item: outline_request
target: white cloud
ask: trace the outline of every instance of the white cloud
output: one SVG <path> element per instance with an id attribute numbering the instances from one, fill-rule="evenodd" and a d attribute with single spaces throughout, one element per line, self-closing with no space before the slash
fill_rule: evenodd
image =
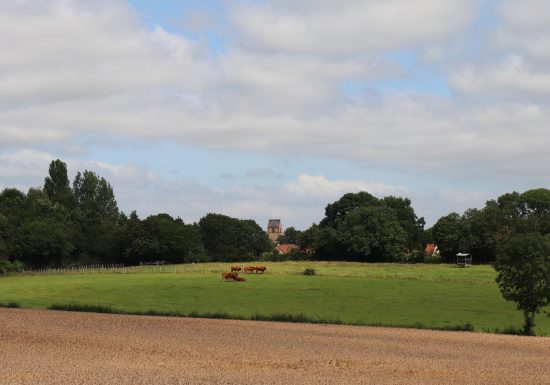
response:
<path id="1" fill-rule="evenodd" d="M 534 30 L 547 29 L 550 24 L 550 4 L 545 0 L 506 0 L 501 1 L 497 9 L 499 15 L 504 21 L 508 25 L 515 28 L 529 30 Z"/>
<path id="2" fill-rule="evenodd" d="M 297 180 L 288 183 L 283 187 L 284 192 L 301 196 L 337 199 L 342 195 L 349 192 L 353 192 L 366 191 L 372 194 L 379 195 L 393 195 L 406 192 L 406 188 L 402 186 L 394 186 L 385 184 L 380 182 L 372 183 L 362 181 L 344 180 L 329 180 L 325 177 L 321 175 L 311 175 L 303 174 L 298 176 Z"/>
<path id="3" fill-rule="evenodd" d="M 505 0 L 495 3 L 494 8 L 495 21 L 491 24 L 483 26 L 480 30 L 478 53 L 474 56 L 469 55 L 467 64 L 463 59 L 463 66 L 456 66 L 450 77 L 451 86 L 457 91 L 475 97 L 489 97 L 494 100 L 534 101 L 546 105 L 550 91 L 550 72 L 548 68 L 550 61 L 550 2 L 543 0 Z"/>
<path id="4" fill-rule="evenodd" d="M 232 19 L 244 42 L 257 49 L 300 53 L 356 54 L 362 52 L 397 49 L 413 45 L 445 41 L 464 30 L 474 19 L 476 0 L 394 0 L 390 1 L 378 0 L 327 1 L 281 1 L 259 2 L 245 1 L 238 7 L 233 8 Z"/>
<path id="5" fill-rule="evenodd" d="M 471 66 L 454 75 L 451 79 L 451 84 L 459 91 L 477 95 L 494 95 L 500 98 L 505 97 L 517 100 L 520 95 L 524 98 L 528 98 L 533 95 L 547 97 L 550 93 L 550 71 L 541 72 L 529 70 L 526 62 L 523 57 L 515 55 L 511 55 L 504 62 L 489 66 L 478 68 Z"/>
<path id="6" fill-rule="evenodd" d="M 200 46 L 182 37 L 169 34 L 160 27 L 151 32 L 139 24 L 132 10 L 121 1 L 108 2 L 103 1 L 91 3 L 80 1 L 55 0 L 47 2 L 7 2 L 0 13 L 0 46 L 6 54 L 0 56 L 0 109 L 5 109 L 65 100 L 92 99 L 131 90 L 143 90 L 149 87 L 176 87 L 191 89 L 202 86 L 208 72 L 206 60 Z"/>
<path id="7" fill-rule="evenodd" d="M 30 187 L 37 187 L 43 185 L 43 179 L 47 174 L 49 163 L 53 158 L 47 153 L 28 149 L 13 153 L 4 154 L 0 156 L 0 189 L 11 187 L 19 188 L 25 190 Z"/>
<path id="8" fill-rule="evenodd" d="M 130 138 L 140 140 L 173 140 L 182 144 L 212 149 L 237 150 L 286 155 L 299 154 L 365 161 L 376 167 L 449 175 L 500 178 L 508 178 L 511 172 L 539 178 L 546 174 L 537 165 L 550 163 L 548 125 L 550 121 L 550 111 L 539 104 L 507 102 L 486 104 L 456 104 L 437 98 L 422 99 L 414 95 L 401 95 L 373 104 L 358 104 L 340 107 L 314 116 L 272 113 L 268 111 L 231 111 L 231 105 L 220 107 L 216 103 L 200 102 L 177 96 L 125 94 L 95 101 L 73 101 L 0 113 L 0 134 L 4 146 L 16 143 L 29 146 L 50 142 L 59 145 L 75 141 L 80 133 L 92 133 L 100 138 Z"/>

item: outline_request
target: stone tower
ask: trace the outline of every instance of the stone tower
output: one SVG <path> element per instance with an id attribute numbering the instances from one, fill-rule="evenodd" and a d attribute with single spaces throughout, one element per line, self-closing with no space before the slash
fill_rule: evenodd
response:
<path id="1" fill-rule="evenodd" d="M 267 231 L 268 235 L 268 239 L 274 243 L 278 242 L 279 238 L 282 234 L 282 227 L 280 219 L 270 219 L 269 218 Z"/>

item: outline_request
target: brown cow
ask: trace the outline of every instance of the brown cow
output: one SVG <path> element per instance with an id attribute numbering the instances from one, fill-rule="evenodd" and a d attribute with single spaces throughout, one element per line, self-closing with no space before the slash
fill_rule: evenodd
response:
<path id="1" fill-rule="evenodd" d="M 237 277 L 236 281 L 237 279 L 237 281 L 242 282 L 246 281 L 244 277 Z"/>
<path id="2" fill-rule="evenodd" d="M 225 281 L 236 280 L 238 279 L 238 275 L 237 273 L 229 272 L 225 272 L 221 274 L 222 276 L 222 280 Z"/>
<path id="3" fill-rule="evenodd" d="M 231 272 L 239 272 L 241 271 L 241 267 L 239 266 L 232 266 L 231 268 Z"/>
<path id="4" fill-rule="evenodd" d="M 255 268 L 251 266 L 247 266 L 245 267 L 244 268 L 244 273 L 248 274 L 249 273 L 253 273 L 255 269 Z"/>
<path id="5" fill-rule="evenodd" d="M 255 268 L 254 266 L 254 270 L 258 273 L 262 273 L 262 274 L 266 271 L 266 267 L 264 266 L 256 266 Z"/>

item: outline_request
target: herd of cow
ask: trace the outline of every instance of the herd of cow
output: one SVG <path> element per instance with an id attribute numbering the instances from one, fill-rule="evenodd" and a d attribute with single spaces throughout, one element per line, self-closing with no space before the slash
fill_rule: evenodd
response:
<path id="1" fill-rule="evenodd" d="M 245 281 L 245 278 L 239 276 L 239 272 L 242 270 L 245 274 L 258 273 L 263 274 L 266 270 L 266 266 L 245 266 L 243 269 L 239 266 L 231 266 L 231 272 L 226 272 L 222 273 L 222 281 L 237 281 L 241 282 Z"/>

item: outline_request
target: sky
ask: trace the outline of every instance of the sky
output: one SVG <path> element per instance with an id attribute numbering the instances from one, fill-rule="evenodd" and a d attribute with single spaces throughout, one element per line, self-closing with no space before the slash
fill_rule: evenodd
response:
<path id="1" fill-rule="evenodd" d="M 264 228 L 269 218 L 281 218 L 283 226 L 305 229 L 323 218 L 325 206 L 348 192 L 366 191 L 378 197 L 389 195 L 409 197 L 416 212 L 431 226 L 443 215 L 483 205 L 502 194 L 550 185 L 550 2 L 543 0 L 200 0 L 3 0 L 0 5 L 0 187 L 42 187 L 51 159 L 66 161 L 71 179 L 78 171 L 93 170 L 112 184 L 120 208 L 127 213 L 135 209 L 141 217 L 164 212 L 190 223 L 210 212 L 255 220 Z"/>

